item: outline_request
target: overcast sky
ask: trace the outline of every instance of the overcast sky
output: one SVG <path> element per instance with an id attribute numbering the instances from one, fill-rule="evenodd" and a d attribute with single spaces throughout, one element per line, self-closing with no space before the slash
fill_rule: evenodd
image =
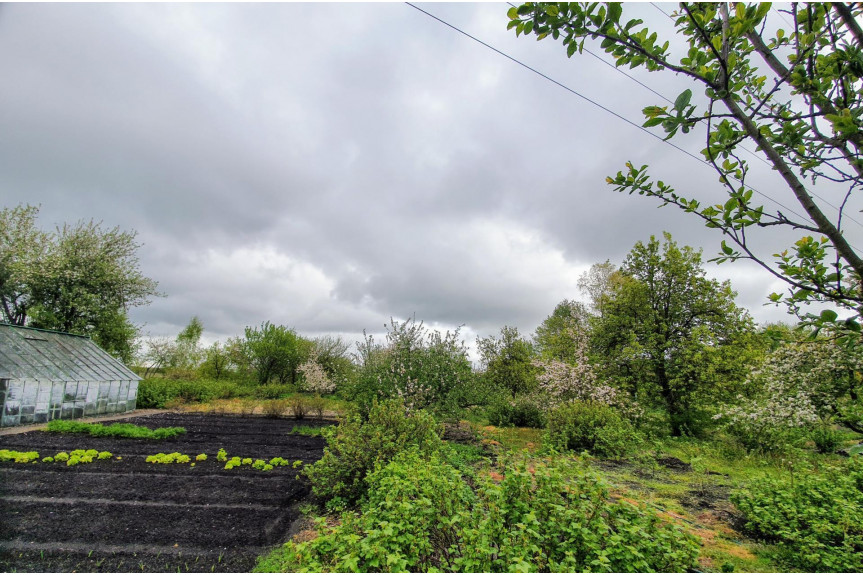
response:
<path id="1" fill-rule="evenodd" d="M 678 242 L 705 249 L 705 260 L 715 254 L 721 237 L 674 208 L 657 209 L 655 199 L 617 194 L 604 180 L 632 160 L 684 193 L 706 199 L 722 197 L 714 172 L 698 162 L 405 4 L 5 4 L 0 7 L 0 205 L 7 207 L 22 203 L 39 204 L 42 227 L 90 218 L 139 232 L 141 269 L 167 295 L 131 313 L 150 335 L 175 335 L 194 314 L 201 317 L 208 342 L 243 333 L 243 328 L 266 320 L 293 327 L 303 335 L 341 334 L 353 342 L 363 329 L 380 333 L 390 317 L 423 319 L 427 325 L 447 329 L 463 324 L 467 342 L 510 325 L 529 335 L 563 298 L 582 299 L 576 280 L 591 264 L 608 260 L 619 265 L 634 243 L 669 230 Z M 587 53 L 568 60 L 560 43 L 519 38 L 507 30 L 506 3 L 423 4 L 419 6 L 640 125 L 642 107 L 664 101 Z M 783 310 L 763 305 L 768 294 L 783 287 L 752 265 L 706 263 L 710 276 L 731 280 L 742 304 L 760 321 L 790 320 Z M 639 79 L 672 100 L 689 84 L 680 78 L 635 71 Z M 670 29 L 670 21 L 653 5 L 625 6 L 661 31 Z M 757 188 L 789 200 L 768 169 L 753 178 Z M 782 250 L 789 239 L 765 235 L 764 254 Z M 696 154 L 703 146 L 703 134 L 674 140 Z"/>

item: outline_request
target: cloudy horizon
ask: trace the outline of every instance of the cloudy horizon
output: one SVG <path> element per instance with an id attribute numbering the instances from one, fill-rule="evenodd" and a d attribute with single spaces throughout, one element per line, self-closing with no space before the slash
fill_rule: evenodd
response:
<path id="1" fill-rule="evenodd" d="M 365 330 L 380 335 L 389 319 L 415 317 L 433 329 L 460 327 L 468 343 L 512 325 L 528 336 L 562 299 L 584 300 L 576 281 L 592 264 L 609 260 L 618 266 L 635 243 L 668 230 L 678 243 L 704 249 L 704 261 L 715 256 L 721 237 L 676 208 L 657 209 L 656 200 L 616 193 L 604 180 L 630 162 L 650 165 L 651 174 L 702 200 L 723 197 L 714 171 L 404 3 L 353 4 L 4 4 L 0 8 L 0 198 L 3 208 L 25 203 L 39 205 L 42 228 L 91 219 L 138 233 L 141 270 L 167 295 L 129 314 L 147 335 L 173 336 L 198 315 L 208 342 L 242 334 L 244 327 L 267 321 L 291 327 L 307 337 L 338 333 L 351 343 Z M 657 96 L 588 54 L 567 59 L 560 43 L 519 38 L 506 30 L 506 3 L 417 5 L 640 125 L 642 107 L 662 103 Z M 784 309 L 764 305 L 769 294 L 785 287 L 754 264 L 704 264 L 709 276 L 731 281 L 739 302 L 758 322 L 791 321 Z M 633 71 L 632 75 L 670 99 L 690 85 L 678 77 Z M 776 174 L 753 160 L 752 184 L 769 195 L 784 195 Z M 671 30 L 669 19 L 648 3 L 626 7 L 663 32 Z M 796 237 L 763 232 L 763 255 L 785 249 Z M 676 144 L 698 155 L 704 133 L 674 139 Z"/>

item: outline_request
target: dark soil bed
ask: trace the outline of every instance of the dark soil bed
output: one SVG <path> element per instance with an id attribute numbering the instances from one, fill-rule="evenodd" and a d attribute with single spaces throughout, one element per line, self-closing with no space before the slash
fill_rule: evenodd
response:
<path id="1" fill-rule="evenodd" d="M 215 457 L 221 447 L 230 456 L 267 460 L 278 457 L 307 464 L 321 458 L 325 440 L 290 433 L 298 421 L 249 417 L 167 413 L 127 420 L 150 428 L 174 426 L 186 427 L 188 433 L 163 441 L 103 438 L 36 431 L 0 438 L 0 448 L 22 451 L 38 451 L 41 457 L 76 449 L 94 449 L 112 452 L 112 459 L 69 467 L 62 463 L 0 464 L 0 570 L 39 572 L 169 571 L 246 572 L 252 568 L 257 556 L 287 539 L 292 523 L 299 517 L 297 506 L 310 492 L 294 467 L 278 467 L 265 473 L 246 466 L 228 470 Z M 146 455 L 173 452 L 194 456 L 205 452 L 208 460 L 189 464 L 146 464 Z M 324 423 L 307 420 L 300 423 L 313 427 Z"/>

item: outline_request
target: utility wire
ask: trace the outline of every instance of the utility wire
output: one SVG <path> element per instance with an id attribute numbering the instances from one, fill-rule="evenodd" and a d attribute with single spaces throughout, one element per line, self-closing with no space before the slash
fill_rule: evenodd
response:
<path id="1" fill-rule="evenodd" d="M 404 2 L 409 6 L 463 35 L 550 82 L 577 96 L 621 120 L 633 127 L 670 146 L 702 164 L 710 166 L 709 162 L 701 158 L 652 132 L 586 96 L 513 57 L 503 52 L 483 41 L 409 2 Z M 797 212 L 792 208 L 785 205 L 751 186 L 747 186 L 752 191 L 766 198 L 787 211 L 804 220 L 809 218 Z"/>

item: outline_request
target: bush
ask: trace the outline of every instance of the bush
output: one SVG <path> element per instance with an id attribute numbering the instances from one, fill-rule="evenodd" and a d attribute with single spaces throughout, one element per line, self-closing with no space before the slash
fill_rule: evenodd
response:
<path id="1" fill-rule="evenodd" d="M 316 397 L 307 398 L 306 403 L 308 410 L 308 412 L 314 414 L 318 419 L 322 418 L 326 405 L 326 400 L 318 396 L 314 396 Z"/>
<path id="2" fill-rule="evenodd" d="M 300 420 L 304 419 L 307 412 L 308 408 L 306 401 L 303 397 L 299 396 L 294 396 L 288 400 L 288 404 L 293 415 L 295 420 Z"/>
<path id="3" fill-rule="evenodd" d="M 487 410 L 486 414 L 490 424 L 502 427 L 510 426 L 521 427 L 541 428 L 545 426 L 546 419 L 542 409 L 535 402 L 528 398 L 522 397 L 512 401 L 500 400 L 491 404 Z"/>
<path id="4" fill-rule="evenodd" d="M 265 385 L 256 386 L 254 395 L 258 398 L 263 399 L 281 399 L 291 395 L 296 390 L 293 386 L 286 384 L 265 384 Z"/>
<path id="5" fill-rule="evenodd" d="M 339 524 L 329 527 L 324 520 L 318 522 L 319 537 L 305 543 L 289 543 L 260 562 L 256 571 L 285 571 L 358 572 L 374 571 L 407 572 L 453 571 L 458 572 L 569 572 L 602 571 L 610 572 L 661 571 L 681 572 L 695 568 L 699 545 L 694 537 L 662 521 L 653 513 L 625 502 L 610 502 L 607 487 L 583 465 L 564 458 L 548 465 L 537 462 L 506 465 L 495 478 L 485 475 L 472 490 L 456 469 L 442 461 L 437 454 L 425 455 L 414 449 L 397 454 L 389 464 L 378 468 L 368 476 L 369 494 L 361 513 L 344 513 Z"/>
<path id="6" fill-rule="evenodd" d="M 810 437 L 813 441 L 817 452 L 824 454 L 834 453 L 842 444 L 842 434 L 832 426 L 828 424 L 821 424 L 816 426 L 810 433 Z"/>
<path id="7" fill-rule="evenodd" d="M 401 323 L 392 321 L 386 337 L 386 345 L 376 344 L 371 336 L 358 343 L 358 351 L 362 364 L 356 378 L 351 386 L 344 385 L 344 396 L 357 404 L 363 413 L 367 413 L 373 402 L 382 399 L 402 398 L 408 409 L 425 409 L 439 413 L 453 414 L 458 411 L 458 400 L 464 398 L 460 388 L 473 385 L 474 376 L 464 343 L 459 340 L 459 331 L 442 333 L 435 331 L 429 331 L 421 323 L 411 319 Z"/>
<path id="8" fill-rule="evenodd" d="M 801 444 L 804 436 L 802 429 L 798 427 L 784 426 L 779 426 L 757 421 L 738 420 L 730 422 L 724 426 L 724 430 L 738 442 L 747 452 L 767 454 L 782 454 Z"/>
<path id="9" fill-rule="evenodd" d="M 207 380 L 184 381 L 159 378 L 143 380 L 139 383 L 136 406 L 140 409 L 152 408 L 164 409 L 167 403 L 178 398 L 190 403 L 208 402 L 217 399 L 229 399 L 247 394 L 247 389 L 234 382 Z"/>
<path id="10" fill-rule="evenodd" d="M 573 450 L 578 451 L 586 450 L 596 455 L 608 457 L 620 457 L 630 450 L 641 439 L 631 424 L 613 408 L 604 404 L 589 402 L 573 402 L 559 406 L 550 412 L 544 439 L 545 445 L 559 451 Z"/>
<path id="11" fill-rule="evenodd" d="M 278 418 L 288 411 L 290 401 L 281 399 L 275 399 L 263 403 L 263 409 L 265 416 L 273 418 Z"/>
<path id="12" fill-rule="evenodd" d="M 367 492 L 366 476 L 378 465 L 383 466 L 399 453 L 412 447 L 425 454 L 435 453 L 440 450 L 442 443 L 438 433 L 438 426 L 431 415 L 421 410 L 406 414 L 405 404 L 400 400 L 389 400 L 381 403 L 373 402 L 366 422 L 355 412 L 350 414 L 338 426 L 326 429 L 323 433 L 328 442 L 322 458 L 313 465 L 305 467 L 304 473 L 311 481 L 314 494 L 329 503 L 331 509 L 356 504 Z"/>
<path id="13" fill-rule="evenodd" d="M 780 560 L 793 570 L 804 572 L 863 572 L 863 461 L 855 457 L 836 467 L 829 468 L 820 474 L 807 470 L 782 478 L 764 478 L 751 484 L 748 488 L 732 493 L 731 500 L 743 513 L 747 519 L 746 527 L 754 536 L 777 544 L 780 549 Z"/>

